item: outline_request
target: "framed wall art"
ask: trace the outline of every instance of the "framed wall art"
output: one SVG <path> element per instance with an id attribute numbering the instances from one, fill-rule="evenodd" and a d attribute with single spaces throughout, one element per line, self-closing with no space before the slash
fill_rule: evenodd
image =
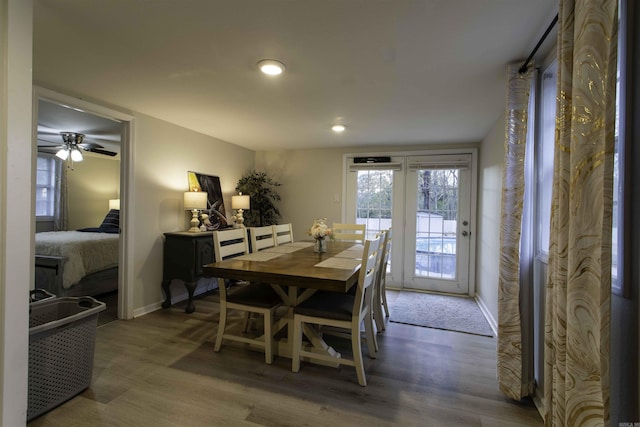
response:
<path id="1" fill-rule="evenodd" d="M 202 212 L 208 215 L 209 225 L 205 223 L 207 230 L 215 230 L 229 227 L 226 216 L 219 177 L 215 176 L 202 174 L 197 172 L 188 171 L 188 177 L 189 191 L 201 191 L 206 192 L 208 196 L 207 209 Z"/>

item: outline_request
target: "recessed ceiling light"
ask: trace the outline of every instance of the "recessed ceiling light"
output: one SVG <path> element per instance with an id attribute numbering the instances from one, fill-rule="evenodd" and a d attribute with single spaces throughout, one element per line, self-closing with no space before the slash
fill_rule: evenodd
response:
<path id="1" fill-rule="evenodd" d="M 258 62 L 258 66 L 261 71 L 265 74 L 272 75 L 278 75 L 284 72 L 285 66 L 281 61 L 266 59 L 268 60 L 262 60 Z"/>
<path id="2" fill-rule="evenodd" d="M 339 133 L 345 131 L 346 127 L 344 125 L 338 124 L 333 126 L 332 125 L 332 130 Z"/>

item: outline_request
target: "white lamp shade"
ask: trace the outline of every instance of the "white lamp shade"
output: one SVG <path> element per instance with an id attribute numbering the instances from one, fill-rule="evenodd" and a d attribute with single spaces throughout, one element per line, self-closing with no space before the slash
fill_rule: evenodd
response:
<path id="1" fill-rule="evenodd" d="M 81 152 L 77 149 L 76 150 L 75 148 L 71 150 L 71 158 L 74 162 L 78 162 L 83 161 L 83 157 Z"/>
<path id="2" fill-rule="evenodd" d="M 232 196 L 232 202 L 231 200 L 232 209 L 241 209 L 245 210 L 250 209 L 250 196 L 247 195 L 243 195 L 239 194 L 241 195 L 236 195 Z"/>
<path id="3" fill-rule="evenodd" d="M 63 148 L 56 153 L 56 157 L 57 157 L 64 161 L 65 159 L 66 161 L 69 155 L 69 150 L 68 150 L 65 148 Z"/>
<path id="4" fill-rule="evenodd" d="M 120 210 L 120 199 L 110 199 L 109 202 L 109 209 L 112 210 L 110 209 Z"/>
<path id="5" fill-rule="evenodd" d="M 207 207 L 207 192 L 184 192 L 184 210 L 204 209 L 208 208 Z"/>

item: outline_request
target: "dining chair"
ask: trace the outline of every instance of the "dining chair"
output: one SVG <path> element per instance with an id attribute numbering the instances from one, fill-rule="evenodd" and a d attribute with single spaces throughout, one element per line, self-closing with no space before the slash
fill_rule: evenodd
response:
<path id="1" fill-rule="evenodd" d="M 375 292 L 373 304 L 373 318 L 376 324 L 377 331 L 384 331 L 386 328 L 383 313 L 383 309 L 386 317 L 389 317 L 389 313 L 386 292 L 386 273 L 389 256 L 392 244 L 392 230 L 390 228 L 384 232 L 384 236 L 381 245 L 380 254 L 380 265 L 375 280 Z"/>
<path id="2" fill-rule="evenodd" d="M 248 227 L 247 230 L 250 237 L 251 247 L 251 252 L 258 252 L 258 251 L 276 246 L 276 241 L 274 231 L 272 226 L 264 226 L 260 227 Z"/>
<path id="3" fill-rule="evenodd" d="M 276 240 L 276 245 L 279 245 L 294 242 L 293 236 L 292 225 L 293 224 L 289 223 L 287 224 L 283 224 L 273 225 L 273 230 L 274 236 Z"/>
<path id="4" fill-rule="evenodd" d="M 373 285 L 380 258 L 378 253 L 381 242 L 381 237 L 365 241 L 362 258 L 362 263 L 358 277 L 357 290 L 355 295 L 333 292 L 318 292 L 294 308 L 294 324 L 292 362 L 292 372 L 299 372 L 301 358 L 331 362 L 355 367 L 359 384 L 365 387 L 367 383 L 364 368 L 360 327 L 363 322 L 371 318 L 371 306 Z M 344 329 L 349 332 L 353 356 L 351 359 L 338 355 L 322 354 L 305 350 L 302 346 L 302 337 L 304 326 L 310 324 Z M 365 328 L 367 332 L 367 346 L 372 347 L 374 342 L 373 329 Z"/>
<path id="5" fill-rule="evenodd" d="M 333 235 L 334 239 L 339 240 L 355 241 L 363 245 L 366 237 L 366 225 L 364 224 L 333 223 L 332 227 L 333 231 Z"/>
<path id="6" fill-rule="evenodd" d="M 232 291 L 227 289 L 226 283 L 223 278 L 218 278 L 220 297 L 220 317 L 218 331 L 214 348 L 216 352 L 220 351 L 223 339 L 240 342 L 264 348 L 265 356 L 265 362 L 270 365 L 273 361 L 273 350 L 274 344 L 272 328 L 276 309 L 281 305 L 282 301 L 278 294 L 267 284 L 251 283 L 238 287 Z M 246 228 L 228 230 L 218 230 L 213 232 L 215 258 L 217 262 L 227 259 L 248 254 L 248 248 Z M 229 309 L 243 311 L 248 314 L 253 313 L 261 314 L 264 318 L 264 334 L 262 338 L 255 338 L 244 335 L 236 335 L 226 330 L 226 324 Z M 249 317 L 245 315 L 245 324 Z"/>

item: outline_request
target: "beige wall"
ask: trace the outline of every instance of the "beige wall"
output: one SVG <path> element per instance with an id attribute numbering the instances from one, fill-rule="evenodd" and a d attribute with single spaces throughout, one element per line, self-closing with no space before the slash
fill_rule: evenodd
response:
<path id="1" fill-rule="evenodd" d="M 220 177 L 227 217 L 231 217 L 230 198 L 235 192 L 236 183 L 245 171 L 254 167 L 254 152 L 171 124 L 142 114 L 135 114 L 135 131 L 132 157 L 133 165 L 132 176 L 129 181 L 127 205 L 123 209 L 130 208 L 133 221 L 127 232 L 128 238 L 132 243 L 132 253 L 129 257 L 134 290 L 134 310 L 139 314 L 158 308 L 164 297 L 161 290 L 163 233 L 188 229 L 189 214 L 183 210 L 183 192 L 188 190 L 187 171 L 193 171 Z M 184 291 L 184 287 L 180 286 L 175 291 Z"/>
<path id="2" fill-rule="evenodd" d="M 502 184 L 504 149 L 504 123 L 505 117 L 503 113 L 496 121 L 492 129 L 482 142 L 479 159 L 478 212 L 478 229 L 476 275 L 477 298 L 484 304 L 495 322 L 498 314 L 498 277 L 499 259 L 500 211 L 502 192 Z"/>
<path id="3" fill-rule="evenodd" d="M 282 215 L 281 223 L 293 223 L 294 239 L 301 240 L 309 237 L 306 232 L 316 218 L 326 217 L 329 224 L 341 221 L 342 213 L 342 204 L 334 202 L 334 195 L 342 192 L 343 161 L 342 157 L 344 150 L 340 149 L 322 149 L 320 150 L 293 150 L 260 152 L 256 153 L 256 168 L 267 172 L 277 181 L 283 184 L 278 190 L 282 198 L 278 206 Z"/>
<path id="4" fill-rule="evenodd" d="M 108 211 L 108 200 L 119 198 L 120 186 L 120 160 L 115 158 L 84 153 L 84 161 L 74 163 L 74 169 L 68 171 L 68 198 L 69 202 L 68 223 L 68 230 L 90 227 L 99 227 Z"/>

